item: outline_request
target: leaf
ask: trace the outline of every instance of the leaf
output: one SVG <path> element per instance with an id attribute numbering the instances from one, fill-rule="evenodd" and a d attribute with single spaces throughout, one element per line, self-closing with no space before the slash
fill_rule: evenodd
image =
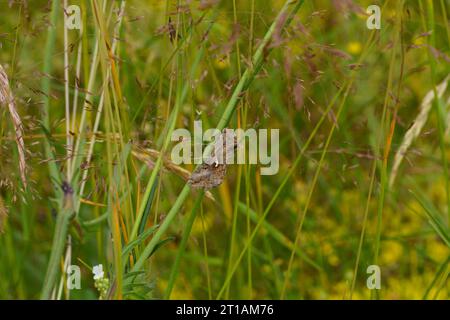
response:
<path id="1" fill-rule="evenodd" d="M 146 205 L 139 228 L 138 234 L 139 234 L 143 233 L 151 210 L 154 197 L 157 189 L 158 183 L 158 177 L 156 177 L 155 182 L 152 186 L 150 193 L 150 194 L 147 200 Z"/>
<path id="2" fill-rule="evenodd" d="M 134 240 L 130 242 L 123 248 L 122 253 L 122 258 L 125 259 L 129 256 L 128 255 L 134 247 L 138 245 L 142 242 L 146 240 L 146 238 L 152 234 L 159 226 L 160 225 L 154 225 L 142 233 Z"/>
<path id="3" fill-rule="evenodd" d="M 442 221 L 441 215 L 431 202 L 422 196 L 412 191 L 411 192 L 413 195 L 420 204 L 424 210 L 431 225 L 436 232 L 447 245 L 450 249 L 450 231 L 447 227 L 443 220 Z"/>
<path id="4" fill-rule="evenodd" d="M 174 241 L 175 239 L 175 237 L 170 237 L 161 241 L 157 244 L 156 245 L 153 250 L 150 254 L 148 258 L 150 258 L 153 254 L 154 253 L 161 247 L 163 247 L 163 246 L 171 241 Z"/>

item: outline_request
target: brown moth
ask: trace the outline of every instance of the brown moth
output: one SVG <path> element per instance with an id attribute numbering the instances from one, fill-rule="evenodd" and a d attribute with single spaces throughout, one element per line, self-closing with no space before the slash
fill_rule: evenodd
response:
<path id="1" fill-rule="evenodd" d="M 227 165 L 225 162 L 227 155 L 237 147 L 236 137 L 230 145 L 227 145 L 226 133 L 226 129 L 224 129 L 221 135 L 216 140 L 212 153 L 191 175 L 188 182 L 193 188 L 199 188 L 210 189 L 219 186 L 223 182 L 226 172 Z M 216 156 L 216 154 L 222 154 L 222 159 L 219 161 Z"/>
<path id="2" fill-rule="evenodd" d="M 199 188 L 210 189 L 220 185 L 223 181 L 226 173 L 226 164 L 214 164 L 208 165 L 210 164 L 203 163 L 193 172 L 188 181 L 189 184 L 194 188 Z"/>

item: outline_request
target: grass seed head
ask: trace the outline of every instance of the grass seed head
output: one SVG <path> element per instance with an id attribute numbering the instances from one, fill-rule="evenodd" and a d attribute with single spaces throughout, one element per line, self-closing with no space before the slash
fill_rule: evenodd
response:
<path id="1" fill-rule="evenodd" d="M 25 146 L 23 138 L 23 129 L 22 122 L 16 108 L 14 97 L 11 90 L 8 77 L 1 64 L 0 67 L 0 105 L 7 105 L 10 114 L 13 121 L 13 125 L 15 130 L 15 134 L 19 157 L 19 168 L 22 182 L 24 187 L 28 186 L 27 185 L 26 174 L 26 165 L 25 150 Z"/>
<path id="2" fill-rule="evenodd" d="M 7 209 L 3 201 L 3 199 L 0 195 L 0 233 L 3 233 L 4 229 L 4 224 L 7 217 Z"/>

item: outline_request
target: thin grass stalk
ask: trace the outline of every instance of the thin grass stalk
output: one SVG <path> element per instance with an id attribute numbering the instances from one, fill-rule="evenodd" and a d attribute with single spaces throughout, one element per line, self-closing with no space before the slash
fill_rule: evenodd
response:
<path id="1" fill-rule="evenodd" d="M 86 95 L 84 101 L 81 114 L 80 121 L 78 128 L 76 144 L 75 143 L 73 154 L 72 168 L 71 173 L 73 174 L 75 170 L 79 165 L 81 161 L 82 156 L 80 153 L 80 149 L 85 139 L 85 125 L 88 109 L 89 111 L 93 103 L 92 99 L 96 76 L 99 62 L 100 32 L 96 31 L 96 37 L 95 46 L 92 58 L 88 84 L 86 91 Z M 106 1 L 104 1 L 102 10 L 105 11 L 106 9 Z"/>
<path id="2" fill-rule="evenodd" d="M 379 139 L 376 152 L 379 156 L 374 159 L 379 169 L 380 181 L 380 190 L 377 202 L 376 229 L 375 234 L 375 240 L 373 256 L 373 264 L 378 265 L 379 255 L 381 247 L 383 216 L 385 201 L 389 186 L 388 183 L 388 154 L 389 150 L 388 141 L 388 129 L 390 112 L 389 107 L 389 101 L 394 80 L 394 69 L 396 57 L 396 49 L 398 41 L 401 41 L 402 21 L 401 17 L 397 22 L 396 26 L 397 36 L 394 38 L 390 63 L 387 86 L 384 102 Z M 402 15 L 404 2 L 403 0 L 398 2 L 397 12 L 399 12 L 400 18 Z M 371 290 L 371 299 L 379 299 L 380 297 L 378 290 Z M 385 142 L 383 147 L 381 142 Z M 381 150 L 384 146 L 384 152 Z"/>
<path id="3" fill-rule="evenodd" d="M 369 187 L 368 190 L 368 194 L 364 211 L 362 228 L 359 241 L 357 254 L 355 264 L 353 277 L 350 291 L 349 298 L 352 299 L 353 294 L 356 283 L 361 255 L 363 245 L 365 236 L 369 213 L 375 183 L 378 160 L 376 157 L 373 161 L 371 170 Z M 380 131 L 378 134 L 375 147 L 377 152 L 380 150 L 383 137 L 383 131 Z M 387 111 L 387 105 L 388 104 L 384 103 L 381 119 L 381 123 L 384 125 Z M 389 75 L 393 67 L 394 60 L 392 55 L 389 70 Z M 383 11 L 387 4 L 387 3 L 383 7 Z M 372 32 L 372 37 L 374 34 Z"/>
<path id="4" fill-rule="evenodd" d="M 73 105 L 72 111 L 72 115 L 71 132 L 75 132 L 76 121 L 78 105 L 79 90 L 79 86 L 81 79 L 81 70 L 82 58 L 83 46 L 83 42 L 82 40 L 84 36 L 83 31 L 83 25 L 81 25 L 81 28 L 79 34 L 78 50 L 77 54 L 76 67 L 76 73 L 74 83 L 75 88 L 72 105 Z M 73 149 L 73 136 L 71 143 Z M 70 155 L 73 156 L 73 153 Z"/>
<path id="5" fill-rule="evenodd" d="M 203 206 L 201 205 L 200 209 L 202 224 L 202 232 L 203 252 L 205 260 L 206 275 L 208 291 L 208 299 L 212 301 L 212 291 L 210 271 L 208 259 L 208 253 L 206 236 L 204 214 L 203 210 Z"/>
<path id="6" fill-rule="evenodd" d="M 41 299 L 50 299 L 52 289 L 56 280 L 59 268 L 59 260 L 63 252 L 70 216 L 66 211 L 62 210 L 57 214 L 56 224 L 50 257 L 41 293 Z M 45 96 L 41 115 L 43 128 L 50 133 L 50 94 L 51 82 L 49 77 L 52 71 L 52 60 L 56 37 L 56 26 L 59 14 L 58 9 L 58 1 L 53 1 L 52 4 L 50 25 L 48 30 L 47 39 L 44 56 L 44 64 L 43 71 L 45 75 L 41 81 L 42 90 Z M 62 180 L 55 162 L 56 158 L 52 151 L 49 140 L 45 139 L 44 144 L 45 154 L 48 159 L 49 174 L 58 186 L 53 190 L 62 203 L 63 192 L 60 188 Z"/>
<path id="7" fill-rule="evenodd" d="M 293 250 L 298 256 L 301 259 L 310 266 L 318 271 L 322 271 L 323 268 L 316 262 L 310 258 L 297 247 L 295 246 L 293 242 L 280 231 L 267 221 L 263 221 L 262 227 L 267 233 L 267 234 L 282 246 L 289 250 Z M 246 204 L 239 201 L 239 211 L 242 215 L 250 218 L 253 223 L 258 223 L 258 217 L 257 213 Z M 247 236 L 247 241 L 251 234 L 251 233 Z"/>
<path id="8" fill-rule="evenodd" d="M 70 289 L 65 287 L 66 281 L 66 273 L 68 270 L 68 268 L 71 264 L 71 258 L 72 252 L 71 239 L 70 235 L 68 236 L 66 252 L 64 259 L 63 267 L 63 271 L 64 271 L 61 277 L 58 289 L 58 292 L 56 296 L 51 298 L 53 299 L 52 300 L 56 299 L 57 300 L 61 300 L 63 291 L 65 288 L 67 293 L 66 299 L 69 300 L 70 296 Z"/>
<path id="9" fill-rule="evenodd" d="M 242 168 L 240 165 L 238 168 L 236 185 L 234 197 L 234 203 L 232 215 L 232 219 L 231 234 L 230 238 L 229 247 L 227 269 L 227 274 L 229 270 L 230 270 L 234 253 L 235 242 L 237 225 L 237 210 L 239 199 L 241 186 L 242 174 Z M 238 77 L 241 78 L 241 67 L 240 50 L 239 41 L 236 41 L 235 46 L 236 54 L 236 58 Z M 238 24 L 236 0 L 233 0 L 233 21 L 236 26 Z M 237 111 L 237 128 L 241 129 L 241 113 Z M 229 298 L 230 286 L 227 287 L 225 298 L 228 299 Z M 239 103 L 242 108 L 243 103 L 242 99 Z"/>
<path id="10" fill-rule="evenodd" d="M 67 162 L 66 166 L 67 174 L 67 178 L 71 177 L 71 158 L 72 142 L 72 138 L 70 132 L 71 121 L 70 120 L 70 107 L 69 76 L 69 67 L 70 69 L 69 60 L 68 32 L 67 25 L 67 8 L 68 4 L 67 0 L 63 0 L 64 30 L 64 85 L 65 107 L 65 111 L 66 133 L 66 142 Z"/>
<path id="11" fill-rule="evenodd" d="M 120 101 L 122 100 L 120 91 L 118 92 L 116 83 L 118 78 L 115 67 L 115 62 L 112 54 L 103 13 L 98 7 L 96 2 L 91 2 L 97 26 L 100 30 L 100 34 L 102 41 L 99 51 L 103 78 L 103 88 L 105 111 L 105 115 L 104 122 L 107 135 L 111 133 L 115 136 L 121 137 L 120 124 L 120 119 L 115 119 L 115 115 L 113 112 L 113 105 L 118 108 L 117 100 L 114 97 L 114 93 L 118 93 Z M 121 259 L 122 253 L 122 235 L 126 240 L 126 232 L 121 233 L 120 222 L 120 216 L 123 214 L 121 209 L 120 182 L 115 178 L 114 167 L 115 155 L 120 155 L 119 145 L 108 138 L 106 142 L 108 179 L 109 181 L 108 206 L 112 209 L 109 218 L 109 223 L 112 230 L 114 263 L 113 264 L 117 286 L 115 292 L 115 298 L 122 299 L 122 282 L 123 276 Z M 110 71 L 112 83 L 107 77 Z M 111 89 L 114 102 L 111 101 L 110 91 Z M 121 159 L 119 156 L 119 167 L 121 167 Z M 112 3 L 111 8 L 111 15 L 114 5 Z"/>
<path id="12" fill-rule="evenodd" d="M 50 25 L 48 29 L 47 38 L 44 54 L 44 62 L 43 71 L 44 75 L 41 81 L 41 86 L 44 97 L 43 107 L 41 113 L 42 125 L 47 132 L 51 132 L 50 127 L 50 92 L 51 84 L 50 75 L 52 71 L 53 55 L 56 38 L 56 27 L 58 20 L 58 7 L 59 9 L 58 1 L 54 0 L 52 3 Z M 52 151 L 49 140 L 45 138 L 44 143 L 45 156 L 48 160 L 48 164 L 50 177 L 54 180 L 56 184 L 60 185 L 62 180 L 60 176 L 59 171 L 55 162 L 56 158 Z M 60 191 L 57 187 L 54 191 L 59 196 L 61 195 Z"/>
<path id="13" fill-rule="evenodd" d="M 41 293 L 41 300 L 47 300 L 51 298 L 51 294 L 59 272 L 60 266 L 60 260 L 65 246 L 69 223 L 73 215 L 73 208 L 69 207 L 62 208 L 64 209 L 57 214 L 56 224 L 51 252 L 43 287 Z"/>
<path id="14" fill-rule="evenodd" d="M 171 293 L 178 275 L 180 263 L 184 253 L 187 246 L 187 242 L 194 222 L 196 218 L 201 205 L 204 191 L 202 190 L 197 196 L 193 207 L 190 215 L 187 221 L 184 229 L 183 234 L 173 266 L 170 275 L 167 287 L 165 293 L 165 299 L 170 299 Z"/>
<path id="15" fill-rule="evenodd" d="M 239 166 L 238 169 L 236 185 L 234 197 L 234 202 L 235 204 L 233 210 L 232 222 L 229 248 L 227 268 L 227 274 L 231 270 L 235 247 L 234 249 L 236 239 L 237 227 L 238 206 L 241 186 L 242 172 L 242 166 Z M 228 285 L 226 290 L 225 299 L 229 299 L 230 286 Z"/>
<path id="16" fill-rule="evenodd" d="M 100 98 L 96 115 L 93 129 L 91 137 L 89 143 L 89 148 L 86 157 L 86 162 L 89 163 L 91 161 L 96 141 L 97 134 L 103 110 L 104 102 L 104 98 L 105 92 L 103 91 Z M 118 33 L 121 27 L 123 19 L 123 14 L 119 14 L 119 17 L 116 25 L 115 34 L 112 41 L 111 50 L 114 54 L 116 50 L 117 44 Z M 88 170 L 84 170 L 81 181 L 80 190 L 80 198 L 83 196 L 85 187 L 87 180 Z M 108 69 L 105 79 L 105 84 L 108 84 L 110 80 L 110 69 Z M 120 9 L 122 13 L 125 6 L 125 1 L 122 1 Z M 80 202 L 77 206 L 77 213 L 79 210 Z"/>

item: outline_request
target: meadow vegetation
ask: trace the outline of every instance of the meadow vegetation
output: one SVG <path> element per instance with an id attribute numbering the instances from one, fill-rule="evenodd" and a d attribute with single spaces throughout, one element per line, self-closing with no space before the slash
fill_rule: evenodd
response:
<path id="1" fill-rule="evenodd" d="M 56 1 L 0 0 L 0 299 L 448 299 L 450 265 L 450 88 L 450 2 L 446 0 L 324 0 L 312 1 L 290 0 L 68 0 Z M 172 148 L 171 133 L 179 127 L 193 131 L 194 121 L 202 121 L 203 128 L 279 129 L 279 172 L 275 175 L 262 175 L 260 164 L 228 165 L 222 185 L 209 189 L 193 188 L 188 180 L 196 165 L 176 165 L 169 159 Z M 368 30 L 366 7 L 375 4 L 381 7 L 381 30 Z M 381 290 L 367 289 L 367 268 L 374 264 L 381 268 Z M 81 289 L 69 290 L 66 285 L 68 266 L 79 265 L 81 272 Z M 81 30 L 66 27 L 69 14 L 64 8 L 77 4 L 81 14 Z M 103 281 L 93 280 L 92 269 L 101 263 L 105 273 Z"/>

